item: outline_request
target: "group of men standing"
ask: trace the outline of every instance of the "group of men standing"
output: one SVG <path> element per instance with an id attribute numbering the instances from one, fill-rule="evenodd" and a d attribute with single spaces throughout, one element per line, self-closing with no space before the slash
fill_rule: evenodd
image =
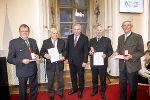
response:
<path id="1" fill-rule="evenodd" d="M 88 60 L 88 55 L 90 55 L 90 63 L 92 74 L 93 91 L 90 95 L 91 97 L 95 96 L 98 92 L 98 75 L 100 75 L 100 84 L 101 82 L 100 94 L 103 100 L 107 99 L 105 95 L 106 87 L 106 74 L 108 62 L 108 58 L 112 55 L 113 51 L 110 39 L 103 36 L 104 31 L 103 27 L 99 26 L 96 29 L 96 37 L 92 38 L 88 43 L 88 37 L 81 33 L 81 25 L 77 24 L 73 26 L 73 34 L 69 35 L 67 39 L 67 43 L 65 48 L 65 43 L 62 39 L 58 38 L 58 30 L 55 28 L 51 28 L 50 33 L 50 38 L 43 41 L 42 47 L 39 53 L 35 39 L 28 38 L 30 30 L 26 24 L 22 24 L 19 29 L 20 37 L 16 39 L 10 41 L 8 58 L 7 59 L 8 62 L 16 65 L 16 73 L 19 80 L 19 98 L 22 100 L 27 100 L 26 91 L 27 85 L 27 81 L 29 78 L 30 94 L 30 100 L 36 100 L 37 84 L 37 71 L 36 62 L 31 60 L 32 58 L 31 54 L 34 53 L 34 59 L 39 59 L 40 54 L 46 61 L 46 71 L 48 79 L 48 86 L 49 100 L 53 100 L 55 92 L 53 88 L 54 77 L 56 73 L 57 85 L 57 93 L 63 100 L 65 97 L 63 94 L 63 77 L 64 61 L 69 64 L 71 80 L 72 84 L 72 90 L 67 95 L 72 95 L 78 91 L 78 98 L 81 99 L 83 95 L 84 83 L 84 70 L 87 64 Z M 137 79 L 138 71 L 141 65 L 140 62 L 140 57 L 143 56 L 144 50 L 143 41 L 141 35 L 131 32 L 132 24 L 130 21 L 125 21 L 122 25 L 123 31 L 124 29 L 124 34 L 119 37 L 118 42 L 118 48 L 114 55 L 124 55 L 124 59 L 119 59 L 120 71 L 120 79 L 119 84 L 120 96 L 120 100 L 127 100 L 126 91 L 127 80 L 128 80 L 130 93 L 130 100 L 136 100 L 137 96 L 136 94 L 137 88 Z M 104 59 L 104 64 L 100 66 L 93 65 L 93 53 L 95 52 L 103 52 L 102 58 Z M 50 56 L 47 50 L 51 48 L 56 48 L 61 56 L 60 60 L 55 62 L 51 62 L 51 54 Z M 125 50 L 129 52 L 125 56 L 124 54 Z M 91 53 L 91 48 L 95 50 Z M 26 41 L 28 41 L 28 46 Z"/>

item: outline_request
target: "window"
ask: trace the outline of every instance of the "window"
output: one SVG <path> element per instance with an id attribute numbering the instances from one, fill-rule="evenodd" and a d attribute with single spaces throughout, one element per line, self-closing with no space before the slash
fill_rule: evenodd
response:
<path id="1" fill-rule="evenodd" d="M 82 33 L 86 35 L 87 35 L 87 32 L 86 32 L 88 25 L 88 15 L 90 15 L 86 13 L 88 13 L 89 3 L 88 1 L 90 0 L 58 0 L 59 16 L 60 28 L 61 38 L 65 38 L 63 39 L 67 38 L 68 35 L 72 34 L 72 25 L 77 24 L 81 24 L 82 28 Z"/>

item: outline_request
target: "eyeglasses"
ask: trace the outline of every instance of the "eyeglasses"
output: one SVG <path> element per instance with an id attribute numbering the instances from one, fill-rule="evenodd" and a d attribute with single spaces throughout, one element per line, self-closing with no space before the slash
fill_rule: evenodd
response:
<path id="1" fill-rule="evenodd" d="M 126 24 L 128 25 L 122 25 L 122 27 L 128 27 L 132 25 L 130 24 Z"/>
<path id="2" fill-rule="evenodd" d="M 19 31 L 22 32 L 30 32 L 28 31 Z"/>

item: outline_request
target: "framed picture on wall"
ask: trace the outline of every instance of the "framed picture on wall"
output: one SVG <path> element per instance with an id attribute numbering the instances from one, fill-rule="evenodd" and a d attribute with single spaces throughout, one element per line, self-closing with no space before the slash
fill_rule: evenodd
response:
<path id="1" fill-rule="evenodd" d="M 123 13 L 143 13 L 144 5 L 144 0 L 120 0 L 120 12 Z"/>

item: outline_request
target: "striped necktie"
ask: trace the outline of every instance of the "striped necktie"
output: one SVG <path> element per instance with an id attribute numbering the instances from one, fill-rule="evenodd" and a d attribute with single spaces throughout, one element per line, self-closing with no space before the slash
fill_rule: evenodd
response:
<path id="1" fill-rule="evenodd" d="M 31 48 L 29 43 L 28 40 L 25 40 L 25 42 L 31 54 Z"/>
<path id="2" fill-rule="evenodd" d="M 74 43 L 74 48 L 76 46 L 77 42 L 77 36 L 75 36 Z"/>

